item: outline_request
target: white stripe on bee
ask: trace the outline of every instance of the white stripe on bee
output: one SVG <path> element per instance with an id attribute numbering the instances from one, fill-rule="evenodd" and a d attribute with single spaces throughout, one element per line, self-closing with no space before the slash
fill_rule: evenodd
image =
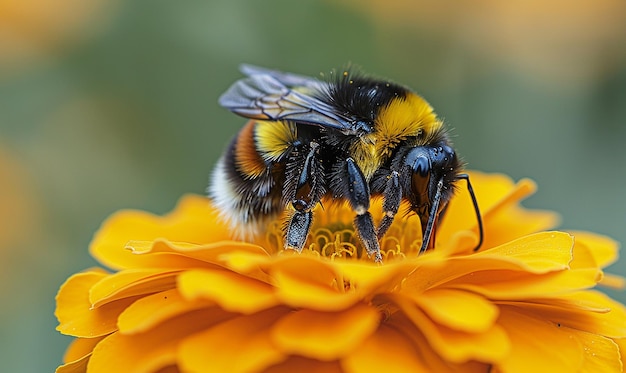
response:
<path id="1" fill-rule="evenodd" d="M 236 237 L 248 239 L 252 238 L 256 233 L 255 227 L 251 227 L 249 223 L 250 217 L 245 209 L 241 209 L 242 203 L 242 195 L 234 190 L 232 184 L 228 181 L 229 177 L 225 169 L 223 156 L 218 162 L 212 174 L 211 181 L 208 190 L 209 195 L 220 212 L 220 218 L 229 224 L 231 229 Z"/>

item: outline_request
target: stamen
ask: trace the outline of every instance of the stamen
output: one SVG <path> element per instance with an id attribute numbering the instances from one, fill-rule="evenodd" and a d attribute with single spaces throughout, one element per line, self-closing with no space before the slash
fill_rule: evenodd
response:
<path id="1" fill-rule="evenodd" d="M 363 260 L 372 263 L 372 259 L 368 257 L 352 224 L 356 212 L 347 205 L 338 205 L 325 200 L 325 209 L 317 207 L 314 211 L 313 225 L 302 252 L 334 260 L 338 259 L 347 260 Z M 417 257 L 422 243 L 420 224 L 417 216 L 397 214 L 394 222 L 380 242 L 381 253 L 384 263 L 408 257 Z M 273 254 L 284 251 L 283 243 L 284 239 L 284 228 L 283 219 L 279 219 L 268 226 L 266 233 L 266 248 Z M 373 200 L 370 210 L 376 223 L 387 213 L 382 208 L 382 200 Z"/>

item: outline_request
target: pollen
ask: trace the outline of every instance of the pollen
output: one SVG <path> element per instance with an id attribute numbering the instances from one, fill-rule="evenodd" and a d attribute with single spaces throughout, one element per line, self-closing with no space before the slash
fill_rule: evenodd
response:
<path id="1" fill-rule="evenodd" d="M 315 219 L 303 250 L 301 254 L 327 258 L 332 260 L 339 259 L 362 260 L 368 263 L 372 262 L 361 244 L 358 234 L 354 228 L 353 221 L 356 213 L 349 205 L 334 203 L 329 200 L 322 202 L 324 208 L 318 207 L 314 208 Z M 410 256 L 417 256 L 421 246 L 422 237 L 419 223 L 414 216 L 399 216 L 380 242 L 382 258 L 385 263 Z M 264 247 L 273 254 L 292 255 L 294 250 L 284 249 L 284 221 L 279 219 L 269 225 L 265 233 Z M 385 213 L 382 209 L 382 200 L 373 200 L 370 209 L 375 221 L 379 221 Z"/>

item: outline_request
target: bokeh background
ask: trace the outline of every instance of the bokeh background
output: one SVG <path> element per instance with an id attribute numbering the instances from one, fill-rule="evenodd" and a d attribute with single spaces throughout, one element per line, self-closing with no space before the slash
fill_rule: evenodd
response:
<path id="1" fill-rule="evenodd" d="M 555 210 L 562 215 L 562 228 L 593 230 L 626 243 L 626 4 L 623 0 L 567 1 L 515 1 L 483 0 L 450 2 L 403 0 L 288 1 L 127 0 L 0 0 L 0 300 L 0 355 L 2 372 L 50 372 L 57 366 L 70 339 L 55 332 L 54 297 L 60 284 L 71 274 L 96 264 L 86 250 L 93 234 L 108 215 L 121 208 L 136 208 L 164 214 L 186 193 L 203 193 L 216 158 L 244 121 L 217 106 L 217 97 L 240 75 L 236 66 L 244 62 L 315 76 L 351 62 L 372 73 L 408 85 L 426 97 L 454 131 L 456 148 L 471 168 L 535 179 L 540 191 L 524 203 L 529 207 Z M 613 272 L 626 274 L 625 258 L 610 268 Z M 625 292 L 610 292 L 625 302 Z"/>

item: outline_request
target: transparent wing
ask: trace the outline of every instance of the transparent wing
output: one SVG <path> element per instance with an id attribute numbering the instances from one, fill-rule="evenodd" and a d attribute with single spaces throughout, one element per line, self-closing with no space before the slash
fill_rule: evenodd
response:
<path id="1" fill-rule="evenodd" d="M 240 71 L 247 76 L 258 75 L 269 75 L 284 85 L 291 88 L 298 87 L 305 87 L 312 90 L 319 91 L 323 91 L 328 89 L 328 82 L 318 80 L 307 76 L 290 73 L 287 73 L 247 64 L 242 64 L 240 67 Z"/>
<path id="2" fill-rule="evenodd" d="M 242 65 L 242 71 L 249 76 L 236 82 L 219 98 L 219 104 L 237 114 L 248 118 L 273 121 L 288 120 L 337 129 L 344 131 L 352 130 L 354 121 L 338 112 L 332 106 L 315 96 L 327 89 L 328 83 L 318 81 L 307 77 L 260 68 L 248 65 Z"/>

